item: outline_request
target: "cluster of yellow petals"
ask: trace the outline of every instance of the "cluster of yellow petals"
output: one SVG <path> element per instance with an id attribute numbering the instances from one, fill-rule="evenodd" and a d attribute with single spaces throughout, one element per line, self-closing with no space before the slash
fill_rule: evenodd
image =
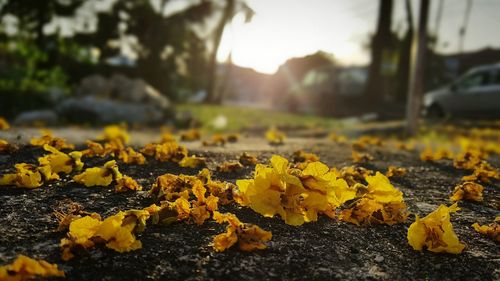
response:
<path id="1" fill-rule="evenodd" d="M 306 152 L 302 150 L 299 150 L 294 152 L 292 156 L 293 157 L 292 159 L 295 164 L 294 163 L 294 168 L 300 169 L 301 170 L 305 169 L 308 164 L 312 162 L 316 162 L 320 161 L 320 160 L 319 156 L 313 153 Z"/>
<path id="2" fill-rule="evenodd" d="M 194 176 L 165 174 L 157 178 L 150 191 L 150 195 L 158 201 L 161 201 L 159 206 L 155 213 L 154 221 L 164 223 L 171 223 L 176 221 L 189 220 L 199 225 L 203 224 L 205 220 L 209 219 L 211 214 L 218 209 L 218 204 L 228 204 L 231 198 L 232 186 L 228 184 L 211 180 L 210 173 L 207 169 L 203 169 L 198 176 Z"/>
<path id="3" fill-rule="evenodd" d="M 187 148 L 183 146 L 174 141 L 169 142 L 161 143 L 156 144 L 152 143 L 146 145 L 140 152 L 148 156 L 153 156 L 156 160 L 164 162 L 166 161 L 179 162 L 186 157 L 188 153 Z"/>
<path id="4" fill-rule="evenodd" d="M 284 143 L 286 136 L 284 132 L 280 131 L 276 128 L 275 127 L 271 127 L 270 129 L 266 131 L 265 136 L 266 140 L 272 145 L 279 145 Z"/>
<path id="5" fill-rule="evenodd" d="M 5 118 L 1 117 L 0 118 L 0 130 L 6 130 L 10 129 L 10 125 Z"/>
<path id="6" fill-rule="evenodd" d="M 19 255 L 13 263 L 6 265 L 0 267 L 0 280 L 5 281 L 15 281 L 32 280 L 36 280 L 43 279 L 51 277 L 65 277 L 64 272 L 59 270 L 57 265 L 49 263 L 44 260 L 36 260 L 23 255 Z"/>
<path id="7" fill-rule="evenodd" d="M 345 143 L 347 141 L 347 137 L 343 135 L 340 135 L 334 132 L 333 132 L 329 134 L 328 138 L 332 141 L 339 143 Z"/>
<path id="8" fill-rule="evenodd" d="M 466 200 L 471 201 L 482 202 L 483 200 L 483 193 L 484 187 L 481 185 L 477 183 L 473 182 L 463 182 L 455 187 L 453 194 L 450 198 L 451 201 L 455 201 Z"/>
<path id="9" fill-rule="evenodd" d="M 74 151 L 68 154 L 64 153 L 45 143 L 42 148 L 51 153 L 38 158 L 39 166 L 23 163 L 15 164 L 16 173 L 6 174 L 0 177 L 0 185 L 15 185 L 19 187 L 30 188 L 35 188 L 41 186 L 44 180 L 57 180 L 61 177 L 57 174 L 62 173 L 68 174 L 75 170 L 81 170 L 84 164 L 80 160 L 82 155 L 80 152 Z"/>
<path id="10" fill-rule="evenodd" d="M 475 166 L 473 171 L 471 175 L 466 176 L 462 177 L 463 182 L 464 181 L 480 181 L 484 183 L 490 183 L 492 178 L 493 179 L 499 180 L 500 178 L 500 174 L 498 170 L 485 161 L 482 161 L 481 163 Z"/>
<path id="11" fill-rule="evenodd" d="M 143 165 L 147 162 L 143 154 L 134 150 L 133 148 L 129 147 L 120 150 L 118 154 L 118 158 L 127 164 L 132 164 Z"/>
<path id="12" fill-rule="evenodd" d="M 453 153 L 450 149 L 441 147 L 441 148 L 434 150 L 430 147 L 426 147 L 420 154 L 420 159 L 423 161 L 430 162 L 437 161 L 443 159 L 452 159 L 453 157 Z"/>
<path id="13" fill-rule="evenodd" d="M 46 144 L 51 146 L 59 150 L 65 149 L 69 149 L 72 150 L 75 148 L 73 144 L 68 144 L 65 139 L 53 136 L 50 130 L 44 129 L 45 130 L 41 130 L 41 137 L 39 138 L 32 138 L 29 143 L 33 146 L 38 146 L 42 147 Z"/>
<path id="14" fill-rule="evenodd" d="M 454 254 L 458 254 L 462 252 L 465 246 L 458 238 L 453 229 L 453 227 L 450 221 L 450 213 L 458 211 L 459 209 L 456 203 L 451 206 L 440 205 L 437 210 L 434 211 L 422 219 L 421 220 L 417 214 L 416 221 L 410 225 L 407 235 L 408 241 L 415 251 L 416 250 L 421 251 L 424 247 L 433 252 L 445 252 Z"/>
<path id="15" fill-rule="evenodd" d="M 371 136 L 365 135 L 366 136 L 362 136 L 357 139 L 352 143 L 352 147 L 355 149 L 362 150 L 366 149 L 367 146 L 382 146 L 383 144 L 382 140 L 379 138 L 375 136 Z"/>
<path id="16" fill-rule="evenodd" d="M 407 207 L 404 201 L 402 192 L 394 187 L 390 182 L 388 178 L 379 172 L 372 176 L 366 176 L 364 180 L 368 183 L 366 187 L 359 183 L 354 185 L 357 193 L 357 200 L 350 208 L 342 209 L 340 217 L 341 220 L 359 225 L 384 224 L 392 225 L 397 223 L 404 222 L 408 217 Z"/>
<path id="17" fill-rule="evenodd" d="M 272 217 L 277 214 L 289 225 L 300 225 L 305 222 L 316 221 L 319 212 L 333 217 L 333 210 L 345 202 L 355 197 L 356 191 L 351 189 L 344 180 L 336 178 L 335 174 L 325 165 L 320 162 L 310 162 L 304 170 L 290 169 L 288 160 L 275 154 L 270 160 L 271 166 L 256 164 L 254 179 L 237 181 L 238 190 L 235 194 L 235 199 L 239 204 L 249 207 L 266 217 Z"/>
<path id="18" fill-rule="evenodd" d="M 213 247 L 215 251 L 220 252 L 224 251 L 237 243 L 240 250 L 247 251 L 252 251 L 258 249 L 264 249 L 268 246 L 264 243 L 272 239 L 272 233 L 268 231 L 262 230 L 259 226 L 241 222 L 234 214 L 228 213 L 222 214 L 216 211 L 213 214 L 213 218 L 218 224 L 228 223 L 225 233 L 222 233 L 215 236 L 213 240 Z"/>
<path id="19" fill-rule="evenodd" d="M 121 253 L 139 249 L 142 247 L 141 241 L 137 240 L 134 233 L 143 231 L 151 214 L 146 210 L 130 210 L 128 211 L 121 211 L 114 215 L 109 217 L 102 221 L 98 218 L 90 216 L 81 217 L 72 221 L 69 226 L 69 231 L 66 238 L 61 239 L 61 246 L 63 251 L 62 256 L 63 260 L 68 260 L 74 257 L 73 249 L 80 247 L 87 249 L 91 248 L 97 243 L 105 243 L 106 247 Z"/>
<path id="20" fill-rule="evenodd" d="M 211 138 L 210 140 L 204 140 L 202 143 L 203 146 L 223 146 L 227 143 L 232 143 L 237 142 L 239 138 L 239 134 L 214 134 Z"/>
<path id="21" fill-rule="evenodd" d="M 487 225 L 479 225 L 477 222 L 472 225 L 475 231 L 482 234 L 487 236 L 493 240 L 494 241 L 498 243 L 500 242 L 500 217 L 496 217 L 493 223 L 491 223 Z"/>

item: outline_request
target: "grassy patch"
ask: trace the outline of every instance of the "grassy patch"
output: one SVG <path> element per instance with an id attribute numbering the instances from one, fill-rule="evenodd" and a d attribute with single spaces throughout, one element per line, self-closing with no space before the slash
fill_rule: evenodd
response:
<path id="1" fill-rule="evenodd" d="M 225 116 L 227 119 L 227 126 L 222 130 L 233 131 L 239 131 L 243 129 L 254 128 L 267 128 L 273 126 L 292 128 L 314 128 L 331 129 L 338 128 L 340 124 L 336 119 L 305 115 L 287 113 L 262 109 L 258 109 L 234 106 L 191 104 L 181 104 L 176 106 L 179 112 L 188 111 L 192 113 L 193 117 L 202 122 L 202 127 L 210 131 L 217 130 L 213 125 L 213 121 L 219 116 Z"/>

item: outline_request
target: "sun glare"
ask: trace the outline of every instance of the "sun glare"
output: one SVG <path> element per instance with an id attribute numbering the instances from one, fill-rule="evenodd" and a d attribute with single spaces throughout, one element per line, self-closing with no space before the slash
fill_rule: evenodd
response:
<path id="1" fill-rule="evenodd" d="M 360 64 L 368 62 L 367 53 L 360 47 L 363 39 L 362 35 L 366 33 L 366 25 L 371 23 L 365 19 L 354 18 L 347 15 L 332 17 L 331 10 L 343 6 L 344 1 L 318 0 L 313 2 L 325 2 L 320 5 L 312 5 L 306 1 L 291 1 L 277 0 L 271 1 L 253 0 L 248 2 L 256 12 L 254 17 L 250 23 L 245 23 L 243 16 L 236 16 L 233 21 L 225 30 L 218 56 L 221 62 L 226 61 L 230 52 L 233 63 L 240 66 L 252 68 L 260 72 L 269 73 L 274 73 L 280 65 L 284 63 L 287 59 L 309 55 L 321 50 L 333 54 L 335 59 L 345 64 Z"/>

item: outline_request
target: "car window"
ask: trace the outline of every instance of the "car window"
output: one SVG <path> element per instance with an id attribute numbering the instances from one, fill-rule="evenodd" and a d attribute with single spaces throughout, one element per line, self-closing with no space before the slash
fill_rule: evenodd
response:
<path id="1" fill-rule="evenodd" d="M 490 77 L 490 72 L 488 71 L 481 71 L 472 74 L 463 78 L 459 83 L 459 87 L 463 89 L 468 89 L 474 87 L 485 86 L 491 84 Z"/>
<path id="2" fill-rule="evenodd" d="M 500 85 L 500 69 L 497 69 L 494 76 L 492 84 Z"/>

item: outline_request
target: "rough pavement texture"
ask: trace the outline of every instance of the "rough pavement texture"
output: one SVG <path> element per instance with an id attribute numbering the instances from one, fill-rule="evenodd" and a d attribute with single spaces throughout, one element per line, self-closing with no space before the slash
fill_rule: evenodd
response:
<path id="1" fill-rule="evenodd" d="M 210 246 L 213 236 L 224 231 L 225 226 L 208 221 L 203 226 L 181 223 L 165 226 L 151 226 L 138 236 L 144 248 L 129 253 L 121 254 L 103 247 L 96 247 L 84 255 L 67 262 L 61 261 L 59 241 L 66 234 L 56 232 L 57 222 L 51 213 L 60 200 L 70 199 L 83 205 L 86 211 L 98 213 L 105 217 L 121 210 L 149 206 L 153 201 L 147 197 L 147 191 L 157 176 L 166 173 L 196 174 L 198 170 L 181 168 L 172 163 L 161 163 L 148 159 L 148 165 L 142 166 L 119 164 L 122 172 L 138 180 L 146 189 L 141 192 L 114 193 L 112 188 L 86 188 L 71 181 L 71 176 L 64 176 L 62 181 L 48 184 L 33 190 L 0 187 L 0 264 L 6 264 L 20 254 L 43 259 L 56 263 L 65 271 L 68 280 L 305 280 L 500 280 L 500 245 L 474 231 L 471 226 L 474 222 L 489 223 L 499 214 L 499 181 L 485 185 L 484 203 L 460 203 L 461 211 L 451 216 L 454 228 L 461 241 L 467 244 L 466 250 L 459 255 L 416 252 L 408 245 L 406 237 L 407 229 L 414 219 L 412 214 L 406 223 L 390 226 L 360 227 L 322 217 L 316 222 L 297 227 L 287 225 L 279 218 L 265 218 L 249 209 L 231 205 L 221 210 L 234 212 L 242 221 L 256 224 L 274 234 L 268 249 L 249 253 L 231 249 L 222 253 L 215 253 Z M 411 212 L 423 216 L 435 209 L 440 204 L 450 204 L 449 195 L 465 172 L 454 169 L 450 161 L 444 160 L 434 164 L 420 162 L 417 153 L 377 147 L 368 150 L 376 159 L 364 167 L 385 172 L 389 164 L 408 168 L 409 172 L 401 178 L 392 180 L 396 187 L 401 189 Z M 236 160 L 242 151 L 254 152 L 263 163 L 275 152 L 289 158 L 297 148 L 317 153 L 323 162 L 338 168 L 351 164 L 351 146 L 318 139 L 288 139 L 286 146 L 272 147 L 259 138 L 243 138 L 240 142 L 216 148 L 202 148 L 199 142 L 187 143 L 191 153 L 208 157 L 210 169 L 226 160 Z M 27 147 L 12 155 L 0 155 L 0 175 L 18 162 L 35 162 L 42 150 Z M 247 168 L 235 174 L 214 173 L 214 179 L 234 182 L 237 178 L 250 178 L 253 168 Z M 108 159 L 86 159 L 86 167 L 100 165 Z M 500 167 L 500 156 L 489 159 L 493 166 Z M 97 132 L 76 138 L 94 138 Z"/>

